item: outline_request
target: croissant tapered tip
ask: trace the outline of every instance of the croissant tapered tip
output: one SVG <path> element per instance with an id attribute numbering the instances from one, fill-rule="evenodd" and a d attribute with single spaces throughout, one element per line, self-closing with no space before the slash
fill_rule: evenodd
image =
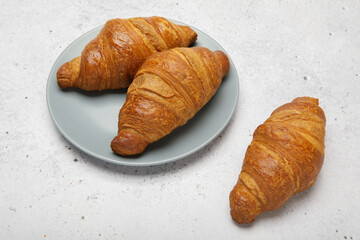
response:
<path id="1" fill-rule="evenodd" d="M 57 73 L 57 82 L 60 88 L 67 88 L 72 87 L 74 86 L 76 81 L 78 80 L 80 72 L 80 67 L 81 57 L 77 57 L 62 65 L 59 69 Z"/>
<path id="2" fill-rule="evenodd" d="M 230 65 L 229 59 L 225 53 L 221 51 L 215 51 L 215 53 L 221 64 L 222 68 L 223 77 L 227 75 L 229 71 Z"/>
<path id="3" fill-rule="evenodd" d="M 57 79 L 58 85 L 59 87 L 63 89 L 69 88 L 73 86 L 72 82 L 69 79 L 65 78 L 59 78 Z"/>
<path id="4" fill-rule="evenodd" d="M 196 32 L 189 27 L 187 26 L 180 25 L 177 27 L 180 27 L 184 34 L 185 38 L 189 40 L 189 44 L 188 45 L 194 44 L 197 39 L 197 35 L 198 36 Z"/>
<path id="5" fill-rule="evenodd" d="M 148 142 L 147 142 L 138 134 L 134 132 L 130 131 L 122 130 L 124 131 L 120 131 L 118 135 L 112 140 L 111 145 L 112 150 L 116 153 L 123 156 L 132 155 L 134 155 L 142 153 L 148 145 Z"/>
<path id="6" fill-rule="evenodd" d="M 298 97 L 294 99 L 293 102 L 309 102 L 314 104 L 319 105 L 319 100 L 317 98 L 309 97 Z"/>
<path id="7" fill-rule="evenodd" d="M 235 221 L 240 224 L 246 224 L 250 223 L 254 221 L 255 217 L 261 213 L 261 205 L 256 199 L 246 188 L 243 184 L 238 183 L 234 188 L 230 194 L 230 206 L 231 210 L 230 213 L 234 221 Z"/>

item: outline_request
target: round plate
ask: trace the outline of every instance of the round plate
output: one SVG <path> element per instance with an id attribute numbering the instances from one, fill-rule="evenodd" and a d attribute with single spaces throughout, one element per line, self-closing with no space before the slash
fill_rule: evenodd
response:
<path id="1" fill-rule="evenodd" d="M 75 146 L 84 152 L 99 159 L 116 164 L 135 166 L 145 166 L 161 164 L 179 159 L 194 153 L 205 146 L 216 137 L 217 137 L 229 122 L 237 104 L 239 87 L 238 77 L 233 63 L 230 58 L 230 70 L 228 74 L 223 80 L 217 92 L 209 102 L 190 120 L 183 126 L 176 129 L 167 136 L 154 143 L 150 144 L 145 150 L 143 154 L 133 157 L 124 157 L 114 154 L 110 147 L 110 143 L 117 133 L 118 113 L 126 98 L 126 89 L 120 90 L 109 90 L 98 92 L 87 92 L 77 89 L 63 90 L 58 87 L 56 76 L 57 71 L 62 64 L 80 55 L 82 50 L 88 42 L 95 38 L 103 26 L 99 26 L 78 38 L 64 50 L 55 62 L 49 75 L 47 86 L 47 102 L 50 113 L 57 127 L 63 136 Z M 196 28 L 189 26 L 198 33 L 198 39 L 194 45 L 206 47 L 213 51 L 218 50 L 226 51 L 218 43 L 209 36 Z M 177 24 L 187 25 L 176 21 L 172 21 Z"/>

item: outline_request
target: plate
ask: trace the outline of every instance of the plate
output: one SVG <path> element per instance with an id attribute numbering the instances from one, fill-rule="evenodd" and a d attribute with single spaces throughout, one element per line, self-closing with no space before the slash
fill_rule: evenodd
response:
<path id="1" fill-rule="evenodd" d="M 132 166 L 145 166 L 161 164 L 181 159 L 201 149 L 217 137 L 226 126 L 234 112 L 238 98 L 239 86 L 237 73 L 234 65 L 230 58 L 230 70 L 228 74 L 223 80 L 217 92 L 209 102 L 190 120 L 183 126 L 176 129 L 167 136 L 154 143 L 150 144 L 145 150 L 143 154 L 133 157 L 124 157 L 114 154 L 110 147 L 110 143 L 117 133 L 118 113 L 126 98 L 126 89 L 120 90 L 108 90 L 100 92 L 87 92 L 75 89 L 67 90 L 60 89 L 57 84 L 56 73 L 62 64 L 80 55 L 82 50 L 88 42 L 95 38 L 103 26 L 99 26 L 83 35 L 70 44 L 60 55 L 55 62 L 49 75 L 47 86 L 47 104 L 52 118 L 60 133 L 70 142 L 80 150 L 98 159 L 117 164 Z M 218 50 L 225 51 L 216 41 L 202 31 L 190 26 L 198 35 L 198 39 L 194 45 L 206 47 L 213 51 Z M 181 22 L 170 20 L 177 24 L 187 25 Z"/>

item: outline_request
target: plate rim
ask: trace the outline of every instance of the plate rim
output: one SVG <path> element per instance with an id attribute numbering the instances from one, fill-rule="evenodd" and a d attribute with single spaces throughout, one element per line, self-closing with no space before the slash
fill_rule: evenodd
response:
<path id="1" fill-rule="evenodd" d="M 116 160 L 106 157 L 97 154 L 85 148 L 80 145 L 66 134 L 66 133 L 55 119 L 54 114 L 51 108 L 49 98 L 50 80 L 52 75 L 57 72 L 55 68 L 55 64 L 65 53 L 70 48 L 84 37 L 84 35 L 91 34 L 89 33 L 100 31 L 104 24 L 98 26 L 82 34 L 69 44 L 60 54 L 56 59 L 53 64 L 47 79 L 46 92 L 46 96 L 47 106 L 51 117 L 54 123 L 58 130 L 64 138 L 77 148 L 83 152 L 95 158 L 100 160 L 118 165 L 128 166 L 135 167 L 142 167 L 159 165 L 172 162 L 186 157 L 197 152 L 203 148 L 215 139 L 226 127 L 229 123 L 234 114 L 236 107 L 238 103 L 239 95 L 239 80 L 237 71 L 234 63 L 229 55 L 225 49 L 215 40 L 211 36 L 200 30 L 188 24 L 175 20 L 167 18 L 169 20 L 177 24 L 188 26 L 195 30 L 196 32 L 200 32 L 209 38 L 213 42 L 217 45 L 220 46 L 225 53 L 228 57 L 230 61 L 230 67 L 232 66 L 233 73 L 236 80 L 236 92 L 235 103 L 232 107 L 228 116 L 215 133 L 205 141 L 198 146 L 182 154 L 169 158 L 164 159 L 159 161 L 143 162 Z M 203 106 L 204 108 L 207 103 Z M 118 156 L 123 158 L 123 156 Z"/>

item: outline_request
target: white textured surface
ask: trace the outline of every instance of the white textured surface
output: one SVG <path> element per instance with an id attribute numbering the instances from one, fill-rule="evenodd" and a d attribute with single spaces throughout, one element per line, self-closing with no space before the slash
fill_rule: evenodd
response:
<path id="1" fill-rule="evenodd" d="M 360 201 L 360 138 L 360 1 L 284 1 L 236 1 L 148 1 L 82 1 L 46 1 L 2 1 L 0 13 L 0 208 L 0 239 L 250 239 L 360 239 Z M 221 136 L 199 152 L 177 162 L 154 167 L 132 168 L 105 163 L 84 154 L 76 149 L 59 134 L 47 110 L 45 90 L 48 75 L 54 61 L 64 48 L 80 35 L 112 18 L 119 17 L 123 18 L 158 15 L 188 23 L 212 36 L 226 49 L 236 66 L 240 80 L 240 98 L 234 117 Z M 246 148 L 256 127 L 265 120 L 274 109 L 298 96 L 318 97 L 327 117 L 326 154 L 324 165 L 316 183 L 307 191 L 297 195 L 276 211 L 263 214 L 251 225 L 239 226 L 232 222 L 229 212 L 228 196 L 239 175 Z"/>

